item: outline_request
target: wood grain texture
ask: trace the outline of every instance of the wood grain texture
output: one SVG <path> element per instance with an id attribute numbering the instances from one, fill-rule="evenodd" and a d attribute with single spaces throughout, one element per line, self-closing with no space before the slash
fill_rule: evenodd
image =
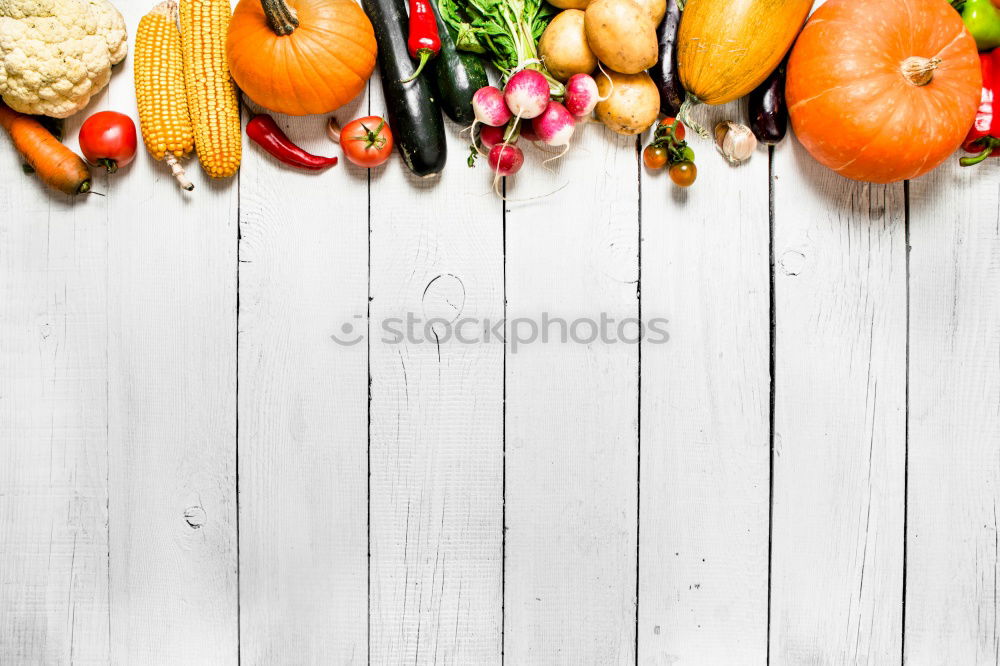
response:
<path id="1" fill-rule="evenodd" d="M 906 263 L 903 183 L 879 186 L 848 181 L 821 167 L 793 140 L 774 151 L 775 389 L 770 664 L 816 663 L 899 664 L 901 649 L 906 362 Z"/>
<path id="2" fill-rule="evenodd" d="M 699 181 L 687 191 L 673 186 L 666 172 L 642 171 L 642 319 L 666 318 L 670 339 L 664 344 L 645 343 L 642 349 L 641 455 L 638 663 L 643 664 L 763 664 L 767 646 L 770 353 L 768 151 L 761 147 L 746 164 L 732 168 L 716 154 L 710 141 L 688 136 L 699 166 Z M 721 119 L 741 119 L 741 105 L 733 104 L 703 114 L 708 128 Z"/>
<path id="3" fill-rule="evenodd" d="M 237 180 L 211 181 L 193 159 L 186 164 L 196 189 L 189 193 L 178 188 L 165 164 L 153 161 L 140 143 L 136 161 L 111 179 L 108 189 L 108 434 L 110 442 L 110 513 L 111 657 L 114 664 L 236 664 L 238 653 L 235 463 Z M 131 56 L 116 70 L 108 106 L 136 117 Z M 147 6 L 131 1 L 119 4 L 132 34 Z"/>
<path id="4" fill-rule="evenodd" d="M 904 186 L 851 184 L 816 165 L 791 138 L 776 150 L 773 162 L 774 359 L 769 350 L 768 164 L 765 152 L 733 170 L 697 139 L 699 182 L 686 194 L 639 168 L 636 141 L 581 124 L 571 152 L 546 172 L 535 147 L 499 202 L 486 166 L 465 168 L 466 145 L 450 123 L 450 165 L 438 182 L 415 181 L 398 160 L 369 174 L 344 163 L 318 176 L 286 169 L 248 141 L 239 181 L 211 182 L 189 161 L 196 191 L 185 194 L 144 151 L 116 177 L 97 176 L 94 196 L 69 200 L 23 175 L 7 140 L 0 137 L 0 664 L 212 664 L 766 664 L 1000 664 L 997 600 L 1000 409 L 1000 192 L 997 163 L 961 170 L 952 162 L 910 186 L 908 264 Z M 525 342 L 544 313 L 551 319 L 666 318 L 666 344 Z M 129 58 L 103 93 L 67 127 L 71 149 L 81 120 L 104 107 L 135 114 Z M 323 134 L 324 118 L 277 118 L 293 139 L 317 153 L 340 154 Z M 338 112 L 340 121 L 385 109 L 376 77 L 371 95 Z M 453 333 L 463 317 L 465 334 L 489 329 L 489 340 L 463 344 Z M 131 32 L 148 5 L 120 1 Z M 775 365 L 773 439 L 769 438 L 769 361 Z M 404 327 L 408 312 L 418 319 L 411 339 L 385 341 Z M 768 481 L 774 484 L 768 561 Z M 506 315 L 506 345 L 493 334 Z"/>
<path id="5" fill-rule="evenodd" d="M 239 400 L 242 655 L 244 664 L 361 664 L 367 662 L 367 354 L 365 344 L 339 345 L 331 336 L 336 335 L 349 342 L 364 332 L 367 301 L 368 174 L 344 162 L 322 173 L 308 174 L 283 166 L 257 146 L 248 142 L 241 177 Z M 275 117 L 293 140 L 317 154 L 336 155 L 342 151 L 324 135 L 325 117 L 299 118 Z M 364 112 L 368 101 L 364 95 L 335 115 L 343 123 Z M 345 323 L 355 328 L 347 335 L 340 328 Z"/>
<path id="6" fill-rule="evenodd" d="M 997 664 L 1000 641 L 997 582 L 1000 571 L 997 509 L 1000 481 L 1000 411 L 1000 177 L 995 159 L 972 169 L 959 168 L 956 157 L 933 173 L 910 184 L 910 281 L 908 519 L 905 654 L 906 664 Z"/>
<path id="7" fill-rule="evenodd" d="M 469 318 L 461 333 L 468 339 L 489 320 L 495 323 L 503 317 L 502 205 L 489 190 L 484 165 L 471 172 L 463 163 L 469 149 L 454 124 L 447 122 L 449 162 L 441 178 L 418 182 L 397 159 L 371 174 L 371 318 L 369 332 L 371 375 L 371 464 L 370 511 L 371 533 L 371 663 L 376 664 L 497 664 L 501 659 L 503 383 L 503 344 L 497 341 L 463 343 L 453 335 L 460 321 Z M 406 327 L 389 320 L 411 315 L 419 319 L 412 335 L 391 343 L 397 336 L 385 333 L 384 323 L 397 331 Z M 381 86 L 372 84 L 372 112 L 382 114 Z"/>
<path id="8" fill-rule="evenodd" d="M 107 285 L 108 199 L 96 196 L 72 198 L 46 189 L 37 178 L 24 173 L 6 135 L 0 138 L 0 428 L 0 664 L 105 664 L 109 658 L 108 572 Z M 74 138 L 81 120 L 67 121 L 66 135 Z M 107 94 L 102 92 L 87 111 L 101 109 Z M 94 190 L 107 192 L 107 179 L 95 179 Z"/>
<path id="9" fill-rule="evenodd" d="M 529 147 L 524 169 L 507 183 L 506 252 L 508 347 L 506 378 L 506 499 L 505 658 L 511 664 L 625 664 L 635 660 L 635 629 L 638 407 L 638 345 L 603 342 L 593 327 L 600 326 L 602 313 L 618 322 L 638 316 L 638 161 L 635 138 L 615 136 L 598 124 L 578 124 L 573 149 L 547 173 L 540 164 L 545 155 Z M 560 324 L 543 325 L 544 314 L 563 319 L 579 341 L 598 337 L 591 343 L 558 342 Z M 549 342 L 519 343 L 530 334 L 530 324 L 515 324 L 520 317 L 550 331 Z"/>

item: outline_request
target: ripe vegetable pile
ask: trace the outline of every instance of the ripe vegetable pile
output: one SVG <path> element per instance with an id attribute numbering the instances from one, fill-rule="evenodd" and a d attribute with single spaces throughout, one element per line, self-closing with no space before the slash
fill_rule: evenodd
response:
<path id="1" fill-rule="evenodd" d="M 802 146 L 819 162 L 847 178 L 882 183 L 920 177 L 963 148 L 965 167 L 1000 154 L 1000 9 L 989 0 L 828 0 L 808 19 L 813 0 L 462 0 L 320 0 L 241 0 L 231 15 L 228 0 L 164 0 L 143 16 L 136 30 L 134 77 L 137 115 L 144 144 L 153 159 L 165 162 L 183 189 L 194 189 L 181 163 L 194 151 L 208 177 L 229 178 L 239 170 L 242 152 L 239 94 L 263 109 L 286 115 L 330 114 L 360 95 L 378 64 L 386 116 L 366 116 L 339 128 L 331 117 L 328 132 L 354 168 L 376 168 L 389 160 L 394 147 L 414 175 L 434 178 L 447 164 L 446 116 L 471 134 L 470 167 L 484 155 L 499 194 L 499 179 L 516 174 L 525 164 L 524 140 L 561 150 L 545 162 L 564 156 L 579 130 L 592 118 L 622 136 L 650 135 L 642 159 L 650 171 L 666 169 L 676 186 L 690 187 L 698 176 L 691 142 L 714 136 L 716 149 L 733 165 L 751 158 L 758 144 L 775 145 L 785 138 L 789 121 Z M 68 195 L 91 191 L 89 164 L 113 172 L 132 162 L 136 143 L 135 124 L 127 114 L 103 111 L 83 123 L 79 141 L 86 163 L 28 113 L 59 119 L 80 112 L 110 80 L 111 68 L 127 51 L 126 23 L 108 0 L 5 0 L 0 8 L 0 123 L 41 181 Z M 257 147 L 288 167 L 317 173 L 335 165 L 339 158 L 316 156 L 296 146 L 283 132 L 281 117 L 252 113 L 245 130 Z M 747 123 L 730 118 L 710 131 L 698 123 L 699 105 L 721 105 L 747 97 Z M 490 85 L 487 64 L 496 69 L 498 85 Z"/>

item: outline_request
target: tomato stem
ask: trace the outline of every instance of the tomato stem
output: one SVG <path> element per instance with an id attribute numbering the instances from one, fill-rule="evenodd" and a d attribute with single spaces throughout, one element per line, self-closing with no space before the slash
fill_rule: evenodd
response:
<path id="1" fill-rule="evenodd" d="M 102 158 L 97 160 L 97 165 L 105 168 L 108 174 L 112 174 L 116 173 L 118 169 L 118 165 L 116 161 L 112 159 L 108 158 Z"/>
<path id="2" fill-rule="evenodd" d="M 380 150 L 386 143 L 386 138 L 382 135 L 382 131 L 386 124 L 383 118 L 374 130 L 369 129 L 364 123 L 360 124 L 365 133 L 364 135 L 352 137 L 354 140 L 365 141 L 365 149 L 375 148 Z"/>

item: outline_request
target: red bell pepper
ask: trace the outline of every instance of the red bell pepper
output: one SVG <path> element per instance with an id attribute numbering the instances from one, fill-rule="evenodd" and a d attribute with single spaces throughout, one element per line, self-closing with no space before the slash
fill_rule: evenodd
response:
<path id="1" fill-rule="evenodd" d="M 973 125 L 963 145 L 963 149 L 970 153 L 975 153 L 974 157 L 964 157 L 960 159 L 961 166 L 971 166 L 979 163 L 990 157 L 1000 157 L 1000 49 L 996 49 L 991 52 L 980 54 L 983 83 L 980 105 Z"/>

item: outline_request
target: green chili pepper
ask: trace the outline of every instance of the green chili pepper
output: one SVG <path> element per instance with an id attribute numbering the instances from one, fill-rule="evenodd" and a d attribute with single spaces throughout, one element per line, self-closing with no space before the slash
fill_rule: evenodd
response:
<path id="1" fill-rule="evenodd" d="M 956 0 L 953 4 L 961 13 L 965 25 L 974 38 L 980 51 L 987 51 L 1000 46 L 1000 10 L 989 0 Z"/>

